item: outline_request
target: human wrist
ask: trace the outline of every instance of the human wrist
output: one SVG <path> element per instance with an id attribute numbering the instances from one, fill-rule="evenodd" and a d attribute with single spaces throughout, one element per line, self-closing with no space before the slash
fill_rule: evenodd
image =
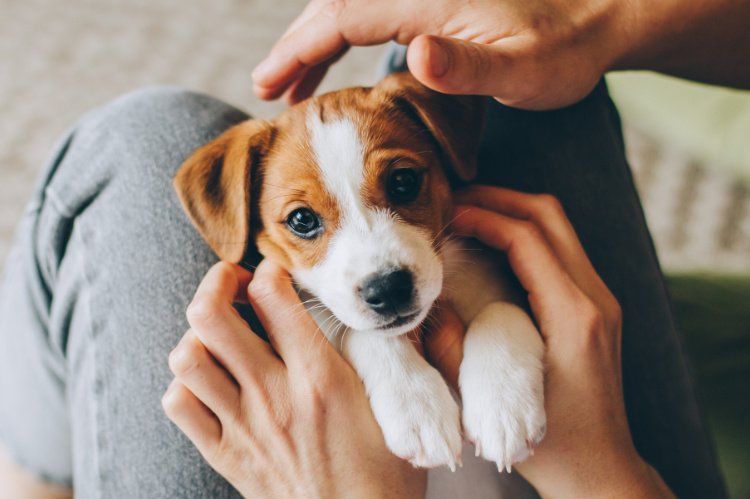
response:
<path id="1" fill-rule="evenodd" d="M 594 473 L 594 477 L 579 482 L 579 487 L 568 497 L 599 499 L 665 499 L 674 497 L 653 468 L 639 457 L 629 459 L 610 469 L 605 473 Z M 560 497 L 555 494 L 549 497 Z"/>
<path id="2" fill-rule="evenodd" d="M 644 2 L 644 0 L 631 0 L 619 3 L 619 22 L 616 30 L 618 38 L 621 42 L 611 61 L 610 70 L 659 70 L 668 65 L 672 54 L 679 49 L 681 33 L 687 30 L 691 19 L 697 16 L 692 12 L 697 4 L 681 2 L 680 16 L 676 16 L 675 0 L 661 0 L 657 2 Z"/>
<path id="3" fill-rule="evenodd" d="M 518 466 L 521 472 L 537 490 L 541 497 L 548 499 L 604 499 L 631 499 L 670 498 L 674 497 L 657 472 L 638 455 L 634 448 L 620 447 L 621 448 L 598 452 L 592 448 L 584 460 L 573 454 L 564 459 L 558 457 L 539 466 L 537 462 L 533 470 L 523 466 Z"/>
<path id="4" fill-rule="evenodd" d="M 621 25 L 617 28 L 618 48 L 612 55 L 608 70 L 652 70 L 699 81 L 750 89 L 750 66 L 739 63 L 743 54 L 750 54 L 750 37 L 746 36 L 746 26 L 750 11 L 750 0 L 695 0 L 688 2 L 677 0 L 661 0 L 654 2 L 643 0 L 619 1 Z"/>
<path id="5" fill-rule="evenodd" d="M 631 1 L 613 0 L 590 0 L 582 4 L 584 8 L 579 10 L 578 18 L 576 23 L 579 31 L 579 41 L 583 40 L 588 48 L 587 53 L 601 74 L 617 68 L 623 56 L 631 51 L 632 41 L 631 37 L 632 27 L 635 23 L 633 19 L 635 13 Z"/>
<path id="6" fill-rule="evenodd" d="M 423 499 L 426 491 L 426 474 L 424 470 L 415 469 L 405 461 L 388 456 L 388 463 L 371 462 L 370 464 L 355 464 L 336 476 L 343 477 L 331 485 L 331 490 L 336 491 L 326 497 L 339 497 L 349 499 Z M 371 472 L 375 467 L 381 471 L 363 473 L 362 470 L 370 467 Z"/>
<path id="7" fill-rule="evenodd" d="M 424 487 L 416 484 L 407 480 L 391 477 L 387 477 L 377 481 L 363 482 L 351 489 L 341 491 L 340 497 L 350 499 L 420 499 L 424 498 L 425 492 Z"/>
<path id="8" fill-rule="evenodd" d="M 662 480 L 657 471 L 639 457 L 636 458 L 617 470 L 611 482 L 607 483 L 590 497 L 618 499 L 666 499 L 674 497 Z"/>

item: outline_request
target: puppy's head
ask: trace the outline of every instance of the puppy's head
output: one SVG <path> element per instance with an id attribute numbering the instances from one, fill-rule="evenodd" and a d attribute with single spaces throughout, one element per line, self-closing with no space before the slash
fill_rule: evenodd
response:
<path id="1" fill-rule="evenodd" d="M 288 269 L 297 283 L 318 297 L 338 319 L 351 328 L 395 335 L 412 330 L 425 318 L 441 290 L 443 276 L 440 249 L 452 208 L 450 179 L 469 180 L 475 175 L 477 150 L 484 119 L 484 104 L 480 97 L 449 96 L 431 91 L 405 73 L 391 76 L 373 88 L 351 88 L 298 103 L 271 122 L 251 120 L 235 126 L 190 156 L 175 177 L 175 186 L 185 208 L 198 230 L 222 259 L 239 263 L 253 247 L 266 257 L 276 260 Z"/>

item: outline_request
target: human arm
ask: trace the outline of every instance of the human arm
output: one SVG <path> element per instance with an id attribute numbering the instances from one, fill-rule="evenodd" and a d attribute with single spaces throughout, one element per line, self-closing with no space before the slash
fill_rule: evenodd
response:
<path id="1" fill-rule="evenodd" d="M 444 93 L 489 95 L 508 105 L 529 109 L 548 109 L 568 105 L 586 96 L 606 71 L 616 69 L 650 69 L 713 83 L 750 89 L 750 66 L 744 63 L 750 56 L 750 37 L 746 36 L 746 23 L 750 16 L 750 0 L 697 0 L 688 4 L 674 0 L 660 2 L 604 0 L 522 2 L 515 0 L 480 0 L 476 2 L 457 0 L 426 1 L 313 0 L 277 43 L 269 55 L 254 71 L 255 91 L 262 98 L 273 99 L 286 92 L 288 100 L 295 102 L 310 95 L 318 85 L 329 65 L 340 57 L 349 46 L 372 45 L 392 40 L 409 45 L 407 60 L 411 72 L 425 85 Z M 446 63 L 441 70 L 440 59 Z"/>
<path id="2" fill-rule="evenodd" d="M 617 70 L 643 69 L 656 71 L 701 82 L 721 85 L 743 89 L 750 89 L 750 39 L 747 26 L 750 21 L 750 0 L 692 0 L 687 2 L 678 0 L 663 0 L 656 2 L 637 0 L 628 8 L 627 31 L 623 34 L 628 40 L 610 64 L 609 69 Z"/>
<path id="3" fill-rule="evenodd" d="M 373 416 L 362 384 L 354 371 L 333 348 L 310 318 L 294 292 L 288 274 L 271 262 L 263 261 L 253 276 L 239 267 L 224 263 L 216 264 L 203 280 L 187 312 L 191 327 L 170 356 L 169 363 L 175 377 L 162 401 L 168 417 L 191 439 L 208 463 L 246 497 L 383 497 L 406 498 L 424 496 L 425 473 L 393 455 L 386 447 L 382 434 Z M 257 337 L 234 309 L 232 302 L 249 300 L 269 335 L 272 346 Z"/>
<path id="4" fill-rule="evenodd" d="M 4 497 L 12 497 L 16 499 L 69 499 L 73 497 L 73 493 L 72 489 L 57 485 L 45 482 L 32 474 L 13 461 L 8 455 L 7 450 L 0 447 L 0 491 Z"/>

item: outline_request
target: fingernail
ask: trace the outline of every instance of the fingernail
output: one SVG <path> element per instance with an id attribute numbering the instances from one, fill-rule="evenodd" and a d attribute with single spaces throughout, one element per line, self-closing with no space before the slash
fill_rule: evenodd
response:
<path id="1" fill-rule="evenodd" d="M 449 71 L 450 61 L 447 52 L 440 42 L 432 38 L 429 43 L 428 58 L 430 70 L 433 76 L 439 78 L 445 75 Z"/>

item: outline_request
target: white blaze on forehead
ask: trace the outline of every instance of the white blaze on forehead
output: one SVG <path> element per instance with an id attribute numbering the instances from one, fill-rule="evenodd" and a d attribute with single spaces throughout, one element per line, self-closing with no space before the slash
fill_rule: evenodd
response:
<path id="1" fill-rule="evenodd" d="M 381 326 L 382 318 L 369 307 L 360 296 L 361 283 L 370 276 L 399 268 L 408 269 L 413 273 L 419 312 L 418 322 L 423 320 L 440 291 L 442 284 L 442 266 L 432 247 L 430 234 L 422 229 L 404 222 L 390 210 L 366 205 L 362 197 L 364 177 L 364 146 L 356 125 L 351 119 L 346 118 L 324 123 L 316 112 L 312 112 L 306 117 L 312 149 L 321 174 L 323 186 L 337 200 L 342 223 L 331 233 L 326 255 L 312 267 L 293 271 L 294 281 L 318 297 L 335 316 L 349 327 L 360 330 L 375 329 Z M 415 324 L 403 326 L 404 330 L 413 328 Z"/>
<path id="2" fill-rule="evenodd" d="M 342 119 L 328 123 L 323 123 L 317 112 L 311 112 L 308 117 L 307 123 L 311 136 L 311 142 L 316 161 L 322 173 L 324 183 L 327 189 L 338 201 L 344 218 L 348 218 L 356 213 L 367 217 L 360 195 L 362 185 L 364 178 L 364 156 L 363 147 L 356 125 L 349 119 Z"/>

